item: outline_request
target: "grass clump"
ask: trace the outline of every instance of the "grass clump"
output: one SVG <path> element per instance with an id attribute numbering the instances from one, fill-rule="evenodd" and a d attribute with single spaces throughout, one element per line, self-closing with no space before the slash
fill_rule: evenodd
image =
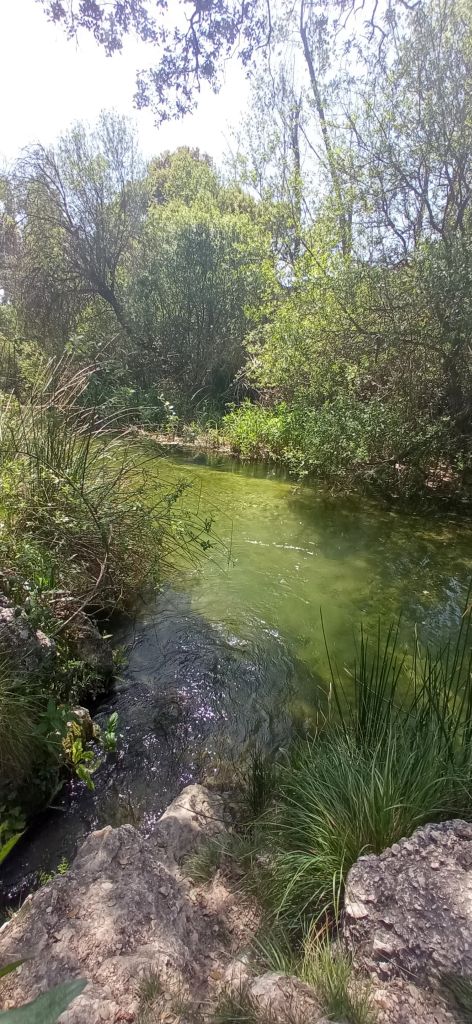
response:
<path id="1" fill-rule="evenodd" d="M 330 1019 L 346 1021 L 350 1024 L 375 1024 L 375 1014 L 372 1006 L 369 987 L 365 981 L 356 976 L 351 957 L 339 942 L 333 942 L 327 933 L 312 927 L 301 938 L 297 947 L 279 924 L 266 929 L 254 940 L 253 947 L 259 965 L 265 970 L 296 976 L 315 990 L 325 1013 Z"/>
<path id="2" fill-rule="evenodd" d="M 164 993 L 164 988 L 159 975 L 155 970 L 151 969 L 145 973 L 138 986 L 138 1017 L 137 1015 L 138 1024 L 151 1024 L 158 1007 L 159 1001 Z"/>
<path id="3" fill-rule="evenodd" d="M 246 987 L 241 987 L 238 993 L 223 991 L 220 997 L 211 1019 L 213 1024 L 258 1024 L 261 1020 L 261 1014 Z"/>
<path id="4" fill-rule="evenodd" d="M 313 987 L 317 992 L 326 1014 L 334 1020 L 345 1020 L 351 1024 L 375 1024 L 375 1014 L 373 1009 L 368 985 L 355 975 L 351 958 L 345 950 L 336 947 L 326 935 L 320 935 L 311 930 L 304 942 L 303 954 L 298 973 L 302 980 Z"/>
<path id="5" fill-rule="evenodd" d="M 213 839 L 203 844 L 194 852 L 185 859 L 184 866 L 185 874 L 195 883 L 206 883 L 210 881 L 219 867 L 223 851 L 222 845 Z"/>
<path id="6" fill-rule="evenodd" d="M 399 652 L 397 632 L 392 631 L 372 647 L 362 634 L 358 663 L 353 674 L 353 694 L 349 700 L 336 673 L 332 672 L 330 701 L 323 722 L 314 737 L 296 746 L 288 762 L 279 766 L 276 799 L 260 823 L 270 861 L 261 883 L 263 894 L 274 915 L 292 932 L 306 931 L 313 920 L 337 922 L 346 875 L 360 854 L 378 853 L 427 822 L 472 816 L 472 663 L 469 607 L 465 614 L 457 637 L 438 653 L 417 651 L 410 664 Z"/>

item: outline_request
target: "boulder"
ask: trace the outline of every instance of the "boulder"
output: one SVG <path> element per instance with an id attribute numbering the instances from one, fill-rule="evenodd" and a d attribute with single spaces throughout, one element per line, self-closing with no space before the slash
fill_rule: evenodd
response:
<path id="1" fill-rule="evenodd" d="M 248 1000 L 254 1009 L 256 1016 L 263 1021 L 297 1024 L 329 1024 L 322 1011 L 314 990 L 296 977 L 274 972 L 268 972 L 253 979 L 248 978 L 242 988 L 239 980 L 229 984 L 229 990 L 236 1000 L 240 999 L 244 1008 L 244 1000 Z"/>
<path id="2" fill-rule="evenodd" d="M 49 665 L 53 659 L 56 651 L 54 642 L 50 639 L 40 630 L 34 629 L 23 609 L 14 605 L 8 598 L 0 594 L 0 654 L 7 658 L 13 669 L 21 673 L 37 672 Z"/>
<path id="3" fill-rule="evenodd" d="M 223 836 L 227 831 L 224 819 L 224 806 L 222 798 L 199 784 L 187 786 L 172 802 L 160 818 L 153 836 L 153 840 L 157 847 L 161 858 L 166 862 L 182 864 L 186 857 L 193 853 L 206 841 Z"/>
<path id="4" fill-rule="evenodd" d="M 61 1024 L 111 1024 L 138 1019 L 140 979 L 151 972 L 157 974 L 169 999 L 170 993 L 190 993 L 193 1004 L 207 1000 L 212 977 L 218 975 L 218 964 L 227 962 L 230 939 L 221 928 L 221 920 L 201 907 L 188 882 L 176 867 L 192 844 L 224 827 L 212 814 L 221 812 L 219 801 L 201 787 L 193 786 L 172 805 L 161 820 L 161 844 L 167 831 L 170 845 L 165 864 L 153 838 L 145 838 L 129 825 L 94 832 L 85 840 L 67 874 L 57 877 L 30 897 L 16 916 L 0 929 L 0 963 L 25 955 L 31 957 L 14 973 L 1 981 L 0 1008 L 15 1007 L 68 978 L 85 977 L 89 985 L 61 1017 Z"/>
<path id="5" fill-rule="evenodd" d="M 457 820 L 420 828 L 409 838 L 403 839 L 379 855 L 361 857 L 349 872 L 346 885 L 343 933 L 357 966 L 365 970 L 384 986 L 385 1020 L 399 1021 L 443 1021 L 455 1019 L 449 1005 L 443 1002 L 443 976 L 449 974 L 465 975 L 472 980 L 472 824 Z M 388 991 L 397 1003 L 396 1015 L 388 1016 Z M 422 1002 L 427 1006 L 424 1012 L 417 1008 Z M 408 1004 L 413 1007 L 409 1016 Z"/>

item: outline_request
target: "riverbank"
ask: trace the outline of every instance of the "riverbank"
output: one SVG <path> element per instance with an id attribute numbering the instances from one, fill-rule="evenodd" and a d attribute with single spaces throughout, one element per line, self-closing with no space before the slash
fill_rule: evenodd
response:
<path id="1" fill-rule="evenodd" d="M 472 887 L 469 869 L 472 827 L 458 821 L 418 830 L 413 837 L 378 857 L 362 858 L 348 875 L 343 926 L 332 946 L 313 937 L 302 966 L 268 963 L 270 947 L 263 906 L 246 892 L 236 852 L 239 838 L 222 796 L 194 785 L 184 790 L 158 821 L 153 835 L 145 840 L 130 826 L 93 833 L 86 841 L 68 872 L 45 885 L 0 931 L 0 960 L 29 955 L 25 963 L 0 983 L 0 1007 L 16 1007 L 68 979 L 82 977 L 87 986 L 60 1018 L 66 1024 L 115 1024 L 119 1021 L 154 1024 L 163 1020 L 235 1023 L 243 1018 L 255 1024 L 316 1021 L 355 1024 L 432 1024 L 455 1024 L 462 1019 L 460 997 L 472 972 L 469 935 L 472 925 L 465 896 Z M 210 845 L 230 854 L 202 880 L 192 880 L 195 862 Z M 456 897 L 464 909 L 458 928 Z M 457 977 L 464 979 L 462 986 L 445 980 Z"/>
<path id="2" fill-rule="evenodd" d="M 334 458 L 331 468 L 326 464 L 320 464 L 301 448 L 289 443 L 281 444 L 266 436 L 263 429 L 246 429 L 244 423 L 245 406 L 241 408 L 239 422 L 237 410 L 224 417 L 220 427 L 190 424 L 179 431 L 173 429 L 154 431 L 141 427 L 134 427 L 139 436 L 150 438 L 165 451 L 221 455 L 235 458 L 243 463 L 265 463 L 286 472 L 294 481 L 329 487 L 335 493 L 368 495 L 386 506 L 451 514 L 468 517 L 472 506 L 472 489 L 458 471 L 443 461 L 418 469 L 394 458 L 365 464 L 347 460 L 340 471 L 336 467 Z"/>

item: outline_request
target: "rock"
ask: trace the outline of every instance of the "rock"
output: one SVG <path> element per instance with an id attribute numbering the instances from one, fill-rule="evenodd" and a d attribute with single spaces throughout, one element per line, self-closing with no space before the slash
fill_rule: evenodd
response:
<path id="1" fill-rule="evenodd" d="M 82 845 L 67 875 L 57 877 L 35 893 L 16 916 L 0 929 L 0 963 L 7 961 L 12 953 L 32 956 L 19 970 L 1 981 L 0 1008 L 15 1007 L 68 978 L 84 977 L 89 981 L 86 989 L 61 1017 L 61 1024 L 102 1024 L 137 1018 L 139 980 L 150 971 L 157 973 L 167 992 L 189 991 L 196 1002 L 208 999 L 208 988 L 215 985 L 209 974 L 228 961 L 227 936 L 214 936 L 215 917 L 209 917 L 190 899 L 190 885 L 176 867 L 191 843 L 223 828 L 219 800 L 199 786 L 190 786 L 161 818 L 161 844 L 167 832 L 170 845 L 165 864 L 153 837 L 145 838 L 128 825 L 115 829 L 107 827 L 90 835 Z"/>
<path id="2" fill-rule="evenodd" d="M 82 740 L 84 743 L 88 743 L 96 737 L 97 726 L 95 725 L 88 709 L 77 705 L 72 711 L 75 720 L 80 727 Z M 72 722 L 67 722 L 69 728 L 72 724 Z"/>
<path id="3" fill-rule="evenodd" d="M 441 974 L 456 973 L 472 978 L 472 825 L 462 821 L 452 821 L 436 825 L 426 825 L 378 856 L 361 857 L 349 872 L 346 885 L 343 932 L 356 964 L 381 982 L 386 991 L 391 990 L 398 1002 L 397 1015 L 381 1019 L 396 1021 L 442 1021 L 454 1019 L 442 998 Z M 427 1010 L 417 1009 L 422 1001 Z M 414 983 L 405 987 L 405 981 Z"/>
<path id="4" fill-rule="evenodd" d="M 55 643 L 40 630 L 34 629 L 23 609 L 13 605 L 4 595 L 0 595 L 0 653 L 6 657 L 11 664 L 13 669 L 22 672 L 36 672 L 48 666 L 54 658 L 56 652 Z"/>
<path id="5" fill-rule="evenodd" d="M 220 796 L 199 785 L 190 785 L 172 802 L 159 820 L 153 839 L 165 860 L 181 864 L 184 859 L 210 838 L 216 838 L 225 834 L 227 830 L 224 821 L 224 805 Z"/>
<path id="6" fill-rule="evenodd" d="M 61 593 L 53 596 L 49 599 L 49 604 L 54 616 L 62 622 L 61 635 L 73 651 L 78 659 L 82 661 L 93 671 L 105 677 L 111 676 L 113 672 L 113 654 L 109 643 L 103 638 L 98 629 L 83 609 L 80 608 L 80 603 L 70 595 Z"/>
<path id="7" fill-rule="evenodd" d="M 273 972 L 258 977 L 248 983 L 245 991 L 263 1020 L 268 1020 L 285 1024 L 289 1021 L 293 1024 L 305 1024 L 309 1021 L 318 1024 L 328 1024 L 327 1020 L 323 1014 L 314 990 L 295 977 Z"/>

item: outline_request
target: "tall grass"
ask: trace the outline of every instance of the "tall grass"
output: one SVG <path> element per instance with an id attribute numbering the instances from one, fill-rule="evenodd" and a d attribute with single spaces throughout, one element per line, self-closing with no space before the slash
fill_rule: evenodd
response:
<path id="1" fill-rule="evenodd" d="M 390 631 L 383 643 L 379 634 L 373 647 L 362 634 L 358 661 L 353 676 L 352 693 L 346 693 L 339 676 L 332 666 L 329 708 L 317 735 L 296 747 L 288 764 L 280 766 L 276 802 L 262 819 L 267 846 L 273 851 L 264 883 L 265 896 L 275 915 L 291 929 L 305 929 L 311 920 L 332 923 L 338 918 L 346 875 L 360 854 L 378 853 L 426 822 L 456 817 L 472 818 L 472 663 L 470 609 L 468 605 L 457 636 L 436 653 L 417 647 L 411 661 L 399 652 L 397 630 Z"/>
<path id="2" fill-rule="evenodd" d="M 164 561 L 170 561 L 176 548 L 205 546 L 210 524 L 178 509 L 178 500 L 185 485 L 170 487 L 155 482 L 151 500 L 146 470 L 156 455 L 135 431 L 123 429 L 117 416 L 105 416 L 101 409 L 84 405 L 84 397 L 92 375 L 90 368 L 75 370 L 69 360 L 64 360 L 44 367 L 28 397 L 21 402 L 5 394 L 0 404 L 0 465 L 2 528 L 0 539 L 4 565 L 9 563 L 27 574 L 29 557 L 53 586 L 68 589 L 87 604 L 109 608 L 125 606 L 143 587 L 155 580 Z"/>
<path id="3" fill-rule="evenodd" d="M 38 718 L 43 707 L 39 695 L 26 686 L 23 678 L 14 676 L 7 660 L 0 657 L 0 785 L 19 784 L 28 776 L 36 759 L 43 753 L 44 743 L 37 729 Z"/>

